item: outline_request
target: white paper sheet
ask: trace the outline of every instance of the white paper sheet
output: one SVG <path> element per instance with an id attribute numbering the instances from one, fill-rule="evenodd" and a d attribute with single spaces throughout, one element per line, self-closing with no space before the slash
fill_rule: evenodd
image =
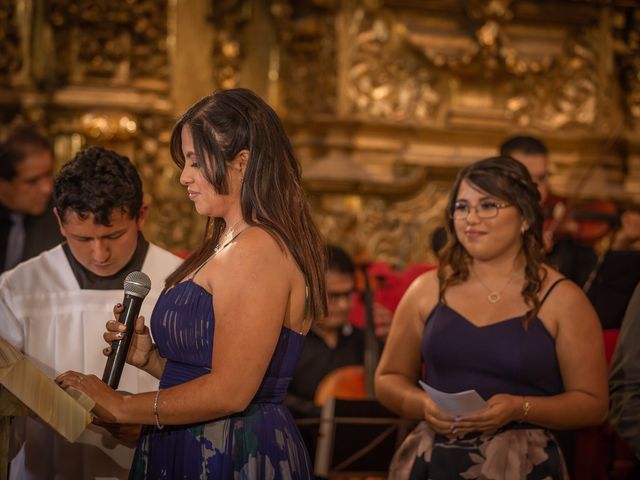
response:
<path id="1" fill-rule="evenodd" d="M 429 395 L 434 402 L 444 411 L 453 415 L 460 416 L 478 412 L 487 408 L 487 404 L 479 394 L 474 390 L 470 390 L 454 393 L 448 393 L 440 391 L 430 386 L 419 380 L 419 384 Z"/>

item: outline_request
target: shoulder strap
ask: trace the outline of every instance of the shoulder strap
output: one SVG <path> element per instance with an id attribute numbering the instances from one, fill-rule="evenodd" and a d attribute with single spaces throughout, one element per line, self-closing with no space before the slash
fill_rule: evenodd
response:
<path id="1" fill-rule="evenodd" d="M 309 313 L 310 309 L 310 298 L 309 285 L 306 276 L 305 277 L 305 297 L 303 323 L 302 325 L 303 331 L 306 326 L 307 321 L 310 317 Z"/>
<path id="2" fill-rule="evenodd" d="M 540 306 L 542 306 L 546 300 L 549 295 L 558 284 L 563 281 L 568 279 L 565 277 L 558 279 L 548 288 L 540 303 Z"/>

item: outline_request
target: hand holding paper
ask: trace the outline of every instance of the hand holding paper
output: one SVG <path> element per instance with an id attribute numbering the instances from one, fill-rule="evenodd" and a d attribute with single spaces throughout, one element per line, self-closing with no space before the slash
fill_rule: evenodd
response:
<path id="1" fill-rule="evenodd" d="M 452 394 L 440 391 L 432 387 L 419 380 L 420 385 L 436 404 L 442 410 L 454 416 L 461 416 L 479 412 L 487 408 L 487 404 L 475 390 L 469 390 Z"/>

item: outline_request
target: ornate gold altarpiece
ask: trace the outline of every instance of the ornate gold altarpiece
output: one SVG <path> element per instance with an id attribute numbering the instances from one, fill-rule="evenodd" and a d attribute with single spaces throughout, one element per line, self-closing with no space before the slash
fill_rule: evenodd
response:
<path id="1" fill-rule="evenodd" d="M 432 231 L 440 223 L 445 196 L 458 167 L 493 154 L 505 136 L 524 132 L 541 137 L 551 149 L 553 191 L 569 196 L 586 173 L 592 174 L 579 196 L 640 201 L 640 8 L 635 0 L 155 0 L 0 0 L 0 131 L 22 120 L 36 123 L 53 138 L 58 164 L 68 160 L 82 145 L 103 144 L 130 156 L 139 168 L 153 209 L 145 234 L 153 241 L 174 249 L 189 249 L 199 241 L 203 228 L 177 179 L 177 170 L 169 158 L 167 143 L 174 119 L 195 100 L 214 89 L 241 86 L 252 88 L 270 102 L 283 117 L 303 165 L 305 181 L 319 226 L 329 240 L 399 265 L 433 259 L 428 242 Z"/>

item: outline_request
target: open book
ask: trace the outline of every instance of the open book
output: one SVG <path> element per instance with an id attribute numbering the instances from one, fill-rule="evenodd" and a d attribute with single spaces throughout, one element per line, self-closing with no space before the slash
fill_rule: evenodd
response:
<path id="1" fill-rule="evenodd" d="M 4 416 L 23 415 L 27 414 L 31 411 L 37 415 L 57 432 L 70 442 L 74 442 L 91 422 L 91 416 L 90 412 L 94 405 L 94 401 L 81 392 L 71 388 L 64 390 L 45 374 L 20 352 L 4 339 L 0 337 L 0 398 L 0 414 Z"/>

